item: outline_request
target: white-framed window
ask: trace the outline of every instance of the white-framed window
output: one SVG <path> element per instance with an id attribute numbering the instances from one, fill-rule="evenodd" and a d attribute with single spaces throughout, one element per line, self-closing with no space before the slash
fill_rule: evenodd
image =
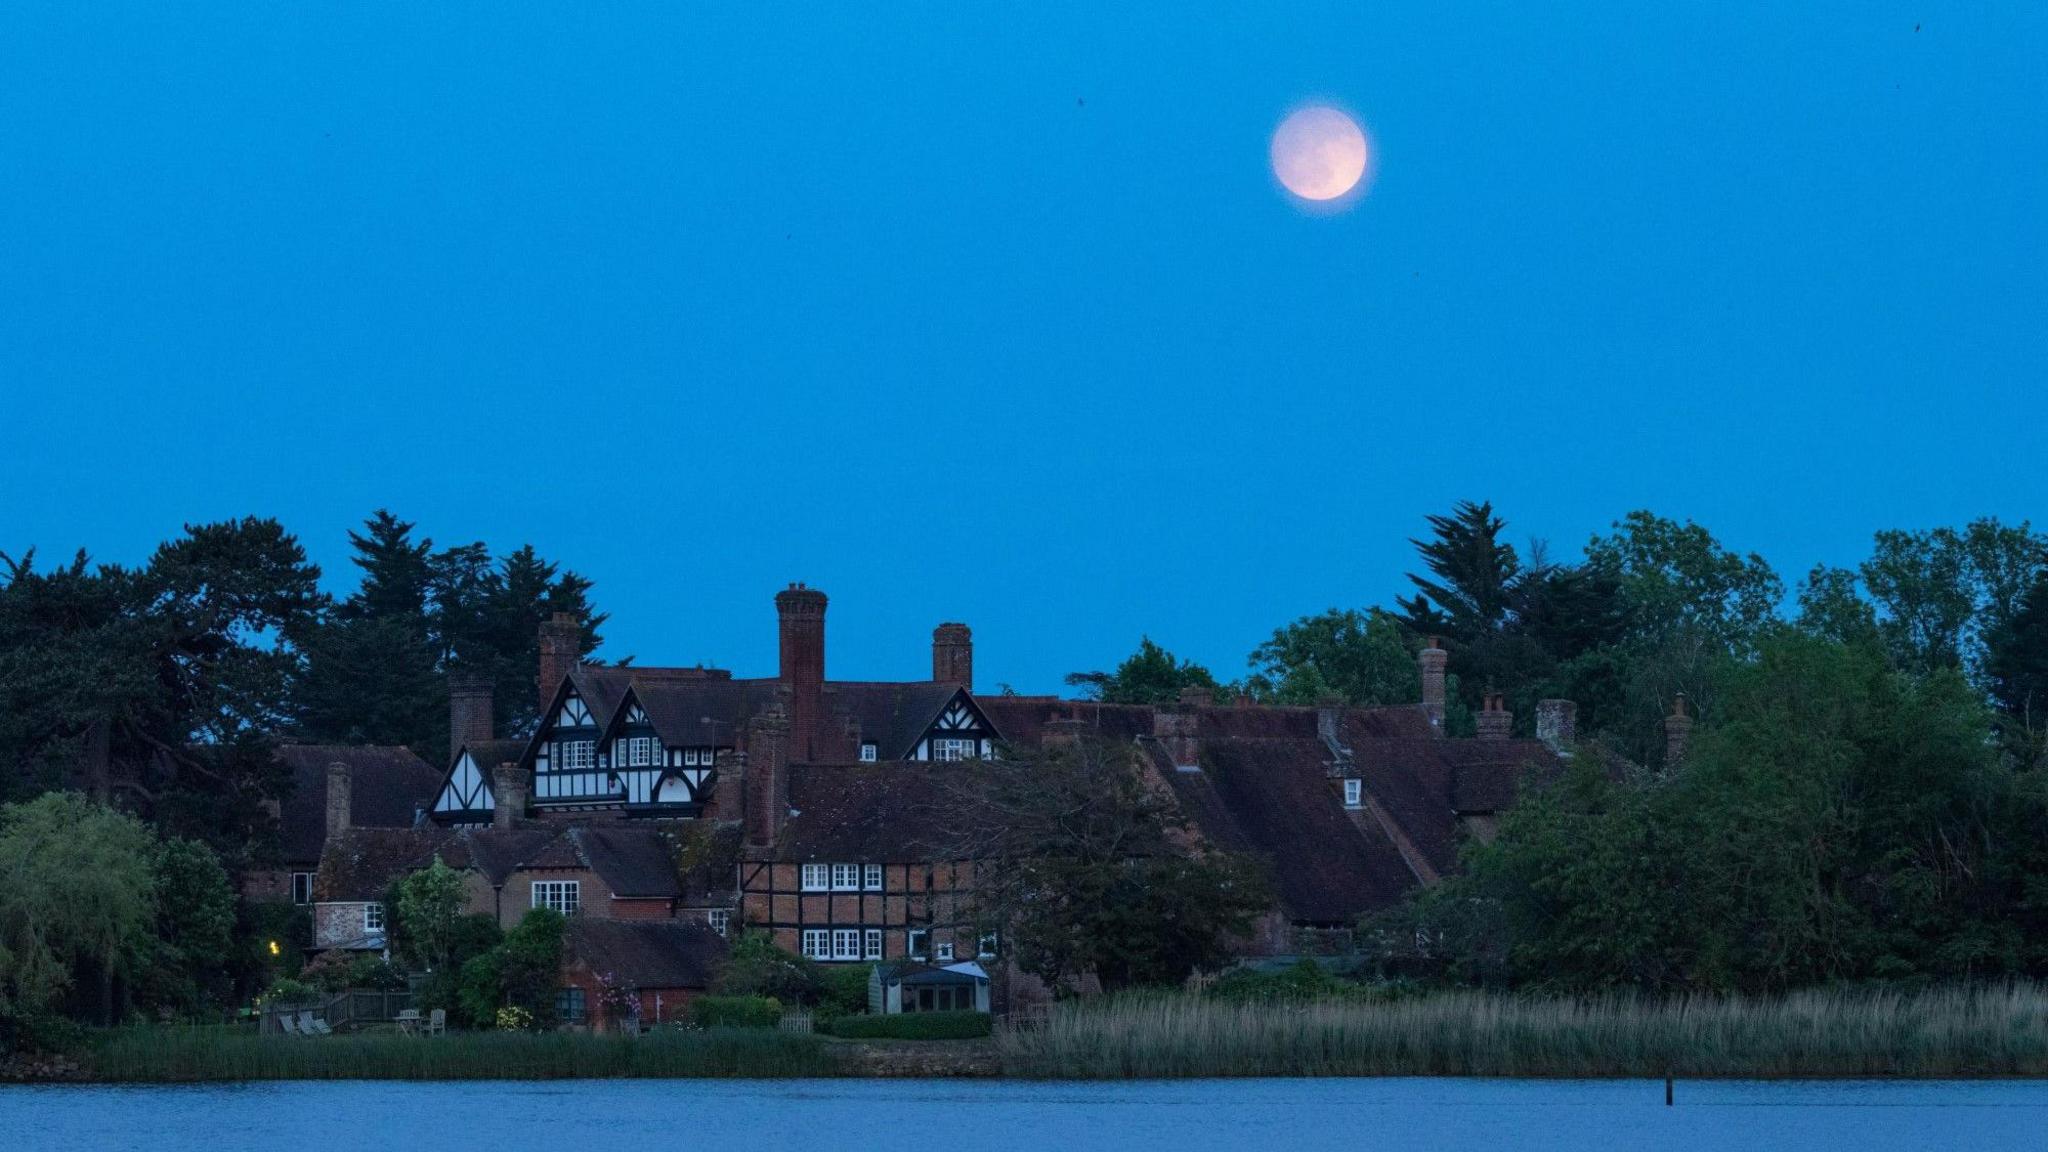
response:
<path id="1" fill-rule="evenodd" d="M 592 769 L 596 763 L 596 746 L 594 741 L 563 741 L 559 746 L 559 753 L 553 768 L 558 770 Z"/>
<path id="2" fill-rule="evenodd" d="M 722 937 L 728 935 L 731 913 L 729 909 L 710 909 L 707 913 L 707 921 L 710 928 Z"/>
<path id="3" fill-rule="evenodd" d="M 868 891 L 881 891 L 883 887 L 883 865 L 871 863 L 864 865 L 862 887 Z"/>
<path id="4" fill-rule="evenodd" d="M 1348 808 L 1356 808 L 1362 805 L 1362 781 L 1358 779 L 1345 779 L 1343 785 L 1344 805 Z"/>
<path id="5" fill-rule="evenodd" d="M 860 888 L 860 865 L 848 863 L 842 864 L 836 863 L 831 866 L 831 886 L 834 891 L 854 891 Z"/>
<path id="6" fill-rule="evenodd" d="M 382 933 L 385 929 L 385 908 L 382 903 L 372 902 L 364 905 L 363 914 L 363 928 L 366 933 Z"/>
<path id="7" fill-rule="evenodd" d="M 863 742 L 860 747 L 859 759 L 863 762 L 875 762 L 878 758 L 878 746 L 871 742 Z"/>
<path id="8" fill-rule="evenodd" d="M 833 944 L 832 959 L 837 960 L 860 960 L 862 955 L 862 930 L 857 929 L 833 929 Z"/>
<path id="9" fill-rule="evenodd" d="M 298 905 L 312 904 L 315 872 L 293 872 L 290 877 L 291 902 Z"/>
<path id="10" fill-rule="evenodd" d="M 830 958 L 830 931 L 825 929 L 804 929 L 802 935 L 802 953 L 806 958 L 822 960 Z"/>
<path id="11" fill-rule="evenodd" d="M 687 766 L 694 766 L 699 764 L 699 753 L 697 749 L 692 748 L 684 751 L 683 756 L 683 763 Z"/>
<path id="12" fill-rule="evenodd" d="M 883 938 L 882 929 L 866 929 L 864 933 L 864 959 L 871 960 L 882 960 Z"/>
<path id="13" fill-rule="evenodd" d="M 806 863 L 801 866 L 801 890 L 806 891 L 826 891 L 829 886 L 829 870 L 827 865 Z"/>
<path id="14" fill-rule="evenodd" d="M 929 939 L 929 929 L 913 928 L 906 931 L 906 956 L 917 959 L 922 959 L 926 956 Z"/>
<path id="15" fill-rule="evenodd" d="M 937 962 L 951 962 L 954 958 L 954 945 L 950 942 L 938 944 L 936 958 Z"/>
<path id="16" fill-rule="evenodd" d="M 989 958 L 997 955 L 998 935 L 995 931 L 988 931 L 980 934 L 977 943 L 977 953 L 979 958 Z"/>
<path id="17" fill-rule="evenodd" d="M 569 880 L 565 881 L 536 881 L 532 884 L 531 908 L 547 908 L 567 916 L 576 914 L 580 906 L 580 881 Z"/>
<path id="18" fill-rule="evenodd" d="M 942 761 L 959 761 L 977 757 L 978 746 L 976 740 L 964 738 L 944 737 L 932 740 L 932 759 Z"/>
<path id="19" fill-rule="evenodd" d="M 640 767 L 654 764 L 654 740 L 650 737 L 632 737 L 627 740 L 627 766 Z"/>

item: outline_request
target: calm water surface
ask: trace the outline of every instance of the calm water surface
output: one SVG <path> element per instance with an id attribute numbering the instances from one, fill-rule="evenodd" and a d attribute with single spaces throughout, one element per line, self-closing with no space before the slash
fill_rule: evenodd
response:
<path id="1" fill-rule="evenodd" d="M 1257 1152 L 1575 1149 L 1684 1150 L 1796 1149 L 1802 1152 L 1863 1152 L 1942 1148 L 2048 1148 L 2048 1083 L 1679 1083 L 1676 1107 L 1663 1107 L 1661 1082 L 1410 1080 L 1294 1080 L 1049 1084 L 943 1081 L 308 1083 L 221 1087 L 0 1087 L 0 1148 L 19 1151 L 149 1149 L 155 1152 L 239 1152 L 244 1149 L 328 1152 L 421 1148 L 442 1152 L 599 1152 L 694 1148 L 807 1152 L 1018 1149 L 1202 1152 L 1247 1149 Z"/>

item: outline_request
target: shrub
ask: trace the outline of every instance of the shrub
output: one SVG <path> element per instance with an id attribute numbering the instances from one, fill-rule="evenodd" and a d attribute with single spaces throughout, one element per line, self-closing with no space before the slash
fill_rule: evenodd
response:
<path id="1" fill-rule="evenodd" d="M 273 982 L 263 995 L 263 1002 L 273 1004 L 291 1004 L 308 1002 L 320 999 L 322 995 L 321 989 L 304 981 L 287 977 L 281 977 Z"/>
<path id="2" fill-rule="evenodd" d="M 534 1021 L 533 1014 L 526 1009 L 515 1005 L 509 1005 L 498 1009 L 495 1015 L 495 1026 L 502 1031 L 522 1031 L 531 1029 Z"/>
<path id="3" fill-rule="evenodd" d="M 1372 992 L 1362 985 L 1333 976 L 1311 959 L 1303 958 L 1290 967 L 1278 971 L 1264 972 L 1248 968 L 1236 968 L 1224 974 L 1207 993 L 1215 999 L 1237 1002 L 1254 1001 L 1301 1001 L 1358 998 L 1372 998 Z"/>
<path id="4" fill-rule="evenodd" d="M 783 1008 L 779 1001 L 770 997 L 744 996 L 705 996 L 697 999 L 692 1006 L 693 1020 L 699 1028 L 772 1028 L 778 1026 L 783 1014 Z"/>
<path id="5" fill-rule="evenodd" d="M 872 967 L 864 964 L 824 969 L 818 982 L 819 991 L 815 1014 L 818 1019 L 825 1020 L 844 1016 L 865 1014 L 868 1010 L 868 993 Z"/>
<path id="6" fill-rule="evenodd" d="M 960 1011 L 956 1012 L 929 1012 L 882 1015 L 845 1016 L 829 1022 L 826 1027 L 829 1034 L 849 1039 L 886 1039 L 919 1040 L 967 1039 L 990 1036 L 992 1028 L 992 1018 L 988 1013 Z"/>
<path id="7" fill-rule="evenodd" d="M 786 1003 L 811 1003 L 816 999 L 818 988 L 817 971 L 811 961 L 777 947 L 766 932 L 742 932 L 733 943 L 715 989 L 723 995 L 774 997 Z"/>

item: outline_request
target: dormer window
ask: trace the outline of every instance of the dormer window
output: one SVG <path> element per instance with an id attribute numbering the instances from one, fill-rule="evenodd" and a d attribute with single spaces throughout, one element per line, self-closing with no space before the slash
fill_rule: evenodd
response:
<path id="1" fill-rule="evenodd" d="M 1358 779 L 1345 779 L 1343 783 L 1344 804 L 1346 808 L 1359 808 L 1362 803 L 1362 781 Z"/>
<path id="2" fill-rule="evenodd" d="M 860 745 L 859 758 L 861 762 L 876 762 L 878 758 L 878 748 L 876 744 L 871 742 L 865 742 Z"/>

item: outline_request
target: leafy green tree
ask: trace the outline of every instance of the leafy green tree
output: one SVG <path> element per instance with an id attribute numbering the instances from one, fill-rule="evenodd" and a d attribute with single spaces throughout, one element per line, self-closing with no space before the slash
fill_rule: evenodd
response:
<path id="1" fill-rule="evenodd" d="M 419 967 L 433 972 L 447 969 L 455 959 L 467 901 L 463 874 L 445 864 L 437 855 L 428 867 L 409 874 L 398 883 L 395 904 L 398 949 L 405 959 Z"/>
<path id="2" fill-rule="evenodd" d="M 1247 858 L 1198 847 L 1179 808 L 1150 781 L 1132 748 L 1082 740 L 950 777 L 946 786 L 955 792 L 945 810 L 978 814 L 956 830 L 950 854 L 974 864 L 975 919 L 999 926 L 1006 946 L 1022 968 L 1060 989 L 1073 979 L 1092 972 L 1106 989 L 1177 983 L 1192 972 L 1225 967 L 1231 939 L 1241 937 L 1270 902 L 1261 871 Z"/>
<path id="3" fill-rule="evenodd" d="M 2018 614 L 2028 590 L 2048 562 L 2048 543 L 2026 523 L 2011 527 L 1985 517 L 1959 529 L 1879 532 L 1860 573 L 1879 611 L 1879 625 L 1893 660 L 1899 667 L 1915 674 L 1958 667 L 1975 676 L 1983 671 L 1988 641 L 2002 632 Z"/>
<path id="4" fill-rule="evenodd" d="M 173 837 L 158 843 L 152 864 L 156 924 L 153 953 L 142 963 L 135 999 L 146 1008 L 185 1016 L 230 1003 L 233 997 L 233 971 L 237 901 L 227 873 L 214 853 L 200 842 Z"/>
<path id="5" fill-rule="evenodd" d="M 66 991 L 76 989 L 78 1002 L 100 1023 L 111 1023 L 117 1015 L 116 981 L 133 975 L 138 958 L 149 955 L 155 916 L 155 837 L 138 820 L 95 804 L 77 793 L 50 793 L 31 801 L 0 807 L 0 889 L 0 1009 L 29 1015 L 52 1008 Z"/>
<path id="6" fill-rule="evenodd" d="M 1415 659 L 1398 621 L 1378 609 L 1367 612 L 1333 609 L 1316 616 L 1303 617 L 1278 630 L 1252 653 L 1249 661 L 1254 671 L 1246 684 L 1253 695 L 1265 702 L 1310 706 L 1333 694 L 1358 707 L 1414 703 L 1420 699 L 1420 682 Z"/>
<path id="7" fill-rule="evenodd" d="M 1798 627 L 1810 635 L 1839 643 L 1867 645 L 1879 639 L 1879 631 L 1874 607 L 1860 593 L 1858 573 L 1845 569 L 1818 565 L 1809 572 L 1798 593 Z"/>
<path id="8" fill-rule="evenodd" d="M 1137 651 L 1124 660 L 1113 673 L 1081 672 L 1069 674 L 1065 681 L 1092 698 L 1115 704 L 1160 704 L 1176 702 L 1184 689 L 1199 689 L 1217 697 L 1225 695 L 1231 687 L 1219 684 L 1207 667 L 1179 658 L 1144 636 Z"/>

